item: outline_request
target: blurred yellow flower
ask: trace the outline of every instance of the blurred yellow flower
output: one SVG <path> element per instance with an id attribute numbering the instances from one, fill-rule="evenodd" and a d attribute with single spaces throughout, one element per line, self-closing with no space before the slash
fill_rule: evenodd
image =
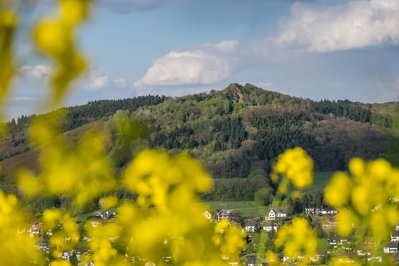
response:
<path id="1" fill-rule="evenodd" d="M 339 207 L 344 205 L 348 200 L 350 195 L 352 184 L 351 180 L 349 178 L 345 173 L 341 172 L 336 172 L 332 177 L 328 185 L 325 189 L 325 199 L 328 204 L 335 207 Z"/>
<path id="2" fill-rule="evenodd" d="M 278 156 L 278 160 L 274 168 L 272 177 L 275 182 L 277 181 L 278 175 L 285 175 L 293 185 L 297 188 L 303 188 L 307 187 L 311 185 L 313 181 L 313 161 L 306 153 L 302 148 L 296 147 L 297 148 L 287 150 L 282 154 Z"/>

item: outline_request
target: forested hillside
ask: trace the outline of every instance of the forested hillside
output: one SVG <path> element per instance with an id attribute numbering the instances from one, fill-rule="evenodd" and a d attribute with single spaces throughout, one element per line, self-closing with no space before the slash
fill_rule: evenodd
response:
<path id="1" fill-rule="evenodd" d="M 331 101 L 327 100 L 315 101 L 293 97 L 261 89 L 249 84 L 242 86 L 238 84 L 231 84 L 225 90 L 173 98 L 154 96 L 146 96 L 114 101 L 107 100 L 90 102 L 86 105 L 64 108 L 68 113 L 65 119 L 58 122 L 61 132 L 73 140 L 73 136 L 90 128 L 97 127 L 110 129 L 110 142 L 105 144 L 110 155 L 114 157 L 116 171 L 122 170 L 134 153 L 120 147 L 116 149 L 118 138 L 112 129 L 116 112 L 121 109 L 124 117 L 142 122 L 147 128 L 146 138 L 140 144 L 153 148 L 162 148 L 174 153 L 186 150 L 194 157 L 201 161 L 214 178 L 251 178 L 252 195 L 242 196 L 252 198 L 254 191 L 269 184 L 269 174 L 278 155 L 286 149 L 298 146 L 303 147 L 314 160 L 316 171 L 327 171 L 346 170 L 349 159 L 355 157 L 361 157 L 367 160 L 383 157 L 389 159 L 394 165 L 398 164 L 398 139 L 394 129 L 396 103 L 387 103 L 383 105 L 363 104 L 346 101 Z M 3 170 L 2 185 L 11 191 L 13 180 L 13 169 L 22 165 L 37 170 L 37 159 L 39 155 L 27 137 L 29 122 L 37 116 L 23 116 L 8 123 L 10 128 L 10 134 L 0 142 L 0 159 Z M 245 195 L 239 189 L 245 189 L 246 184 L 236 183 L 235 195 Z M 215 191 L 206 197 L 210 199 L 224 198 Z M 124 150 L 122 157 L 116 153 Z M 40 116 L 45 120 L 48 115 Z"/>

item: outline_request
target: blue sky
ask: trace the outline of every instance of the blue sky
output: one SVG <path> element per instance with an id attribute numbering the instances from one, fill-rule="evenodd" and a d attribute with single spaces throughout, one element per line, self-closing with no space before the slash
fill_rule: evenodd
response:
<path id="1" fill-rule="evenodd" d="M 176 96 L 223 89 L 231 83 L 251 83 L 266 89 L 305 98 L 318 99 L 345 99 L 366 102 L 398 101 L 399 86 L 399 0 L 341 1 L 321 0 L 315 1 L 263 0 L 98 0 L 90 19 L 81 29 L 78 37 L 81 50 L 85 52 L 91 66 L 86 75 L 76 82 L 64 105 L 77 105 L 100 99 L 117 99 L 152 94 Z M 51 63 L 34 53 L 21 36 L 18 48 L 21 54 L 18 63 L 19 70 L 14 93 L 10 96 L 8 117 L 15 117 L 44 111 L 36 107 L 47 97 L 46 79 L 51 72 Z M 41 4 L 26 12 L 26 21 L 35 21 L 51 9 L 45 0 Z"/>

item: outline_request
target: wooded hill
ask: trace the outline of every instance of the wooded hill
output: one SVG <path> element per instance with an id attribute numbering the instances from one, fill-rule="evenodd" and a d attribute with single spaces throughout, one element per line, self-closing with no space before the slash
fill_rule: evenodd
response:
<path id="1" fill-rule="evenodd" d="M 374 104 L 365 104 L 348 101 L 331 101 L 327 100 L 315 101 L 308 99 L 297 98 L 275 92 L 267 91 L 249 84 L 244 85 L 232 84 L 223 90 L 174 98 L 162 96 L 144 96 L 131 99 L 94 101 L 85 105 L 65 108 L 68 113 L 65 119 L 59 122 L 60 132 L 72 140 L 78 138 L 81 133 L 90 128 L 108 128 L 111 133 L 109 143 L 105 143 L 109 155 L 113 157 L 116 171 L 122 170 L 135 153 L 122 148 L 113 129 L 115 116 L 122 116 L 142 122 L 148 129 L 145 139 L 140 146 L 165 149 L 173 154 L 186 150 L 194 157 L 200 160 L 214 178 L 240 178 L 255 177 L 263 182 L 254 182 L 248 189 L 257 190 L 268 182 L 268 176 L 278 155 L 286 149 L 301 145 L 314 160 L 316 171 L 327 171 L 346 170 L 350 158 L 359 157 L 370 160 L 380 157 L 386 158 L 397 166 L 399 155 L 396 115 L 396 103 Z M 0 142 L 0 162 L 3 172 L 0 185 L 8 192 L 14 192 L 14 170 L 22 166 L 38 171 L 37 159 L 40 154 L 27 138 L 29 123 L 35 116 L 23 116 L 8 123 L 11 132 Z M 42 115 L 44 120 L 49 114 Z"/>

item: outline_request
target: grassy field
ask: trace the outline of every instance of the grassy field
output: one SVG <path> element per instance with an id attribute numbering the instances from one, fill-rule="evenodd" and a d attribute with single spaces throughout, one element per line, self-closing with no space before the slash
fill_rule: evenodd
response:
<path id="1" fill-rule="evenodd" d="M 314 178 L 312 187 L 307 189 L 307 191 L 311 191 L 324 190 L 324 189 L 327 185 L 334 172 L 315 172 L 314 174 Z"/>
<path id="2" fill-rule="evenodd" d="M 262 207 L 255 204 L 255 203 L 251 201 L 229 202 L 221 201 L 217 201 L 215 202 L 207 202 L 205 203 L 209 205 L 214 209 L 226 209 L 230 210 L 235 213 L 237 213 L 244 217 L 248 217 L 263 216 L 267 215 L 270 210 L 270 207 L 266 206 L 267 207 Z"/>
<path id="3" fill-rule="evenodd" d="M 319 251 L 327 251 L 328 249 L 328 244 L 327 239 L 319 239 L 317 249 Z"/>
<path id="4" fill-rule="evenodd" d="M 315 192 L 319 190 L 323 191 L 324 189 L 327 185 L 334 172 L 315 172 L 314 174 L 313 185 L 310 187 L 302 190 L 304 191 L 302 192 L 309 193 Z"/>

